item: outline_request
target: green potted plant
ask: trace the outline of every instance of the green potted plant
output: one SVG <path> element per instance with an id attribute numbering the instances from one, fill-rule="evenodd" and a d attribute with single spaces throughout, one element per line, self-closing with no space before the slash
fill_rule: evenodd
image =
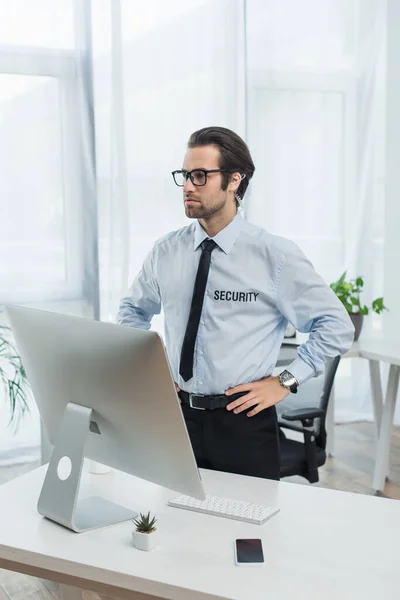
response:
<path id="1" fill-rule="evenodd" d="M 135 526 L 135 528 L 132 534 L 132 540 L 135 547 L 141 550 L 148 551 L 153 549 L 158 544 L 158 532 L 155 526 L 157 519 L 148 512 L 147 514 L 140 513 L 140 516 L 132 520 Z"/>
<path id="2" fill-rule="evenodd" d="M 1 383 L 9 402 L 10 410 L 10 422 L 18 426 L 19 418 L 29 409 L 28 402 L 29 386 L 25 370 L 12 338 L 11 328 L 0 324 L 0 379 Z"/>
<path id="3" fill-rule="evenodd" d="M 369 308 L 361 303 L 360 296 L 363 290 L 364 285 L 364 281 L 363 277 L 359 277 L 352 279 L 346 279 L 347 274 L 346 270 L 337 281 L 330 284 L 330 286 L 344 306 L 349 314 L 355 328 L 355 341 L 358 339 L 362 329 L 364 315 L 368 315 L 370 310 L 380 315 L 384 310 L 388 310 L 384 305 L 383 297 L 375 299 L 372 303 L 371 307 Z"/>

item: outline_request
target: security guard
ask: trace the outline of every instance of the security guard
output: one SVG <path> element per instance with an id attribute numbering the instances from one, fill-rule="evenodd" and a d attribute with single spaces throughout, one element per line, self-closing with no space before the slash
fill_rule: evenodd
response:
<path id="1" fill-rule="evenodd" d="M 149 330 L 152 317 L 163 309 L 165 317 L 165 343 L 191 441 L 199 467 L 279 480 L 279 436 L 275 405 L 309 379 L 322 373 L 326 359 L 342 354 L 351 346 L 354 329 L 347 313 L 334 293 L 315 272 L 312 265 L 295 244 L 246 221 L 237 212 L 255 169 L 248 147 L 236 133 L 221 127 L 208 127 L 191 134 L 182 168 L 172 172 L 175 184 L 183 188 L 183 199 L 186 215 L 193 223 L 158 240 L 149 254 L 132 286 L 130 296 L 122 300 L 118 316 L 119 323 Z M 297 359 L 277 378 L 272 375 L 288 321 L 299 331 L 310 333 L 308 341 L 299 347 Z"/>

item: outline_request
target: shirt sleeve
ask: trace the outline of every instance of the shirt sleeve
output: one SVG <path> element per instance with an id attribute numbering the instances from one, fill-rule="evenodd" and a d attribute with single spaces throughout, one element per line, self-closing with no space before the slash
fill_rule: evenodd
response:
<path id="1" fill-rule="evenodd" d="M 132 284 L 129 296 L 121 300 L 117 317 L 118 324 L 125 325 L 141 329 L 150 329 L 152 317 L 161 312 L 161 298 L 154 267 L 155 257 L 155 248 L 147 255 L 147 256 L 139 273 Z"/>
<path id="2" fill-rule="evenodd" d="M 295 244 L 290 241 L 288 251 L 283 254 L 278 265 L 277 291 L 276 305 L 282 314 L 298 331 L 310 333 L 309 340 L 298 347 L 298 356 L 287 368 L 300 384 L 324 372 L 326 360 L 345 353 L 351 347 L 354 337 L 354 327 L 348 314 L 344 307 L 333 291 L 315 271 L 312 264 Z"/>

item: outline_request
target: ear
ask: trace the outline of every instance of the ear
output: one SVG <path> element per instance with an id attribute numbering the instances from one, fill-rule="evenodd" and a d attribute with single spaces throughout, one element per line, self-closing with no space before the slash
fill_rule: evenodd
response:
<path id="1" fill-rule="evenodd" d="M 238 172 L 232 174 L 231 179 L 229 185 L 229 189 L 232 191 L 236 192 L 239 187 L 242 180 L 243 178 L 244 180 L 245 175 L 243 175 Z"/>

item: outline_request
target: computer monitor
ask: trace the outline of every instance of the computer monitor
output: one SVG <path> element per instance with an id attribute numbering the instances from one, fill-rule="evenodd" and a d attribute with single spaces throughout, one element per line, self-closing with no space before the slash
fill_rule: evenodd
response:
<path id="1" fill-rule="evenodd" d="M 17 306 L 7 306 L 6 310 L 19 352 L 43 422 L 54 448 L 38 502 L 39 513 L 75 531 L 80 532 L 129 519 L 138 514 L 101 498 L 89 498 L 79 501 L 78 494 L 84 457 L 107 465 L 181 493 L 205 500 L 205 495 L 161 337 L 155 332 Z M 60 471 L 60 465 L 66 461 L 71 467 L 67 479 Z"/>

